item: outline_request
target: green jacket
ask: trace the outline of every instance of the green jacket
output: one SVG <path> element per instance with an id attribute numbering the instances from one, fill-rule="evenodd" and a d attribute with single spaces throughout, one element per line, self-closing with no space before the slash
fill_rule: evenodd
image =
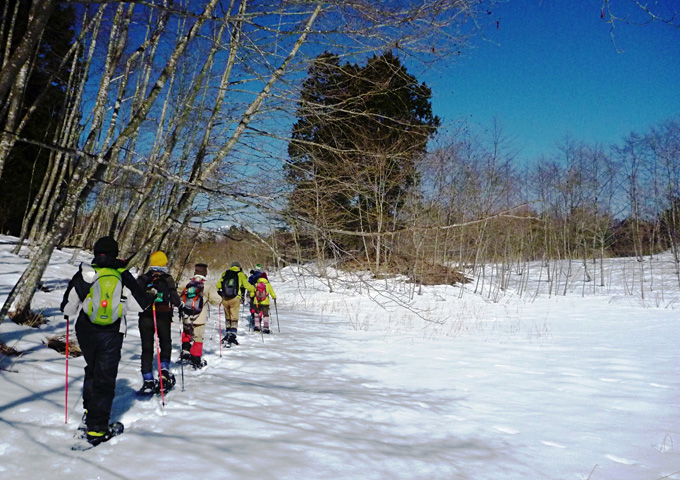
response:
<path id="1" fill-rule="evenodd" d="M 268 294 L 266 298 L 262 302 L 258 302 L 257 298 L 254 293 L 250 293 L 252 298 L 253 296 L 255 305 L 270 305 L 270 298 L 276 299 L 276 295 L 271 285 L 267 279 L 260 278 L 256 284 L 263 283 L 266 285 L 266 290 Z M 254 290 L 256 293 L 256 286 Z"/>
<path id="2" fill-rule="evenodd" d="M 242 270 L 234 266 L 225 271 L 217 283 L 216 287 L 218 292 L 222 292 L 221 291 L 222 284 L 227 271 L 233 271 L 238 272 L 239 288 L 237 297 L 241 299 L 241 292 L 244 288 L 254 295 L 255 291 L 254 287 L 249 283 L 247 277 Z"/>

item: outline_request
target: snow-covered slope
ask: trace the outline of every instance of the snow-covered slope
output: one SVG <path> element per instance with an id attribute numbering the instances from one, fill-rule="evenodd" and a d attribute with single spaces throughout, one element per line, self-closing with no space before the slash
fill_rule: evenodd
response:
<path id="1" fill-rule="evenodd" d="M 240 346 L 220 351 L 218 312 L 213 306 L 206 344 L 208 367 L 202 371 L 185 370 L 183 391 L 180 370 L 176 369 L 178 384 L 163 408 L 157 398 L 141 402 L 133 393 L 140 384 L 140 344 L 135 318 L 131 318 L 119 374 L 113 417 L 127 425 L 125 434 L 84 453 L 69 450 L 81 415 L 82 357 L 69 361 L 69 401 L 64 408 L 65 357 L 44 346 L 47 337 L 65 333 L 65 322 L 57 310 L 61 295 L 76 267 L 69 264 L 70 252 L 56 252 L 44 280 L 53 292 L 37 292 L 33 307 L 42 308 L 51 321 L 37 330 L 5 322 L 0 327 L 3 342 L 26 353 L 18 358 L 0 357 L 0 478 L 111 479 L 163 478 L 172 479 L 518 479 L 680 479 L 680 381 L 678 369 L 678 314 L 673 310 L 679 291 L 669 257 L 654 259 L 655 285 L 644 284 L 645 298 L 631 284 L 634 264 L 621 259 L 609 263 L 607 287 L 594 287 L 571 278 L 566 296 L 544 292 L 535 267 L 530 281 L 516 278 L 500 293 L 490 284 L 483 295 L 472 293 L 477 285 L 423 288 L 423 295 L 410 295 L 409 286 L 381 280 L 336 279 L 331 294 L 323 282 L 287 269 L 269 277 L 278 295 L 279 333 L 274 315 L 274 334 L 263 337 L 240 325 Z M 0 303 L 8 293 L 26 261 L 10 254 L 11 245 L 0 244 Z"/>

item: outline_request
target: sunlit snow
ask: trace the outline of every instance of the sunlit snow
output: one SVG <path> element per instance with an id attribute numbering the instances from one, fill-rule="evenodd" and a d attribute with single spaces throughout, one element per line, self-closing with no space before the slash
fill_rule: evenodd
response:
<path id="1" fill-rule="evenodd" d="M 36 330 L 5 321 L 0 327 L 3 342 L 25 353 L 20 357 L 0 357 L 0 478 L 100 479 L 506 479 L 645 480 L 680 479 L 680 391 L 678 307 L 680 291 L 671 256 L 659 255 L 640 264 L 632 259 L 608 260 L 604 287 L 598 279 L 586 283 L 578 262 L 553 293 L 538 262 L 522 274 L 510 271 L 505 289 L 487 279 L 464 286 L 423 287 L 422 291 L 395 280 L 344 277 L 331 270 L 332 294 L 326 283 L 291 267 L 269 275 L 279 299 L 271 336 L 249 333 L 245 321 L 239 328 L 240 346 L 220 351 L 218 312 L 213 305 L 206 335 L 207 369 L 184 371 L 184 390 L 179 367 L 174 367 L 178 382 L 162 407 L 159 398 L 141 401 L 133 393 L 141 384 L 139 335 L 134 317 L 129 319 L 112 419 L 125 423 L 125 433 L 92 450 L 77 453 L 70 449 L 82 412 L 83 358 L 69 360 L 68 423 L 65 419 L 65 357 L 44 346 L 47 338 L 65 333 L 66 323 L 57 309 L 67 281 L 75 271 L 69 251 L 56 251 L 43 281 L 54 290 L 36 293 L 33 305 L 49 318 L 49 323 Z M 0 237 L 0 302 L 4 301 L 27 261 L 11 254 L 13 237 Z M 174 325 L 175 358 L 178 354 L 179 324 Z"/>

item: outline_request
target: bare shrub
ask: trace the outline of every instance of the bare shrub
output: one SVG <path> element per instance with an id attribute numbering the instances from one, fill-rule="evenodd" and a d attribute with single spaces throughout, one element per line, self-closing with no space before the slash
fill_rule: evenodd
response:
<path id="1" fill-rule="evenodd" d="M 48 338 L 45 343 L 47 347 L 52 349 L 62 354 L 66 353 L 66 335 L 59 335 Z M 76 339 L 69 338 L 69 357 L 75 358 L 82 356 L 82 352 Z"/>
<path id="2" fill-rule="evenodd" d="M 9 315 L 9 316 L 13 322 L 19 325 L 25 325 L 33 328 L 37 328 L 47 323 L 47 321 L 42 312 L 34 312 L 29 309 L 24 309 Z"/>

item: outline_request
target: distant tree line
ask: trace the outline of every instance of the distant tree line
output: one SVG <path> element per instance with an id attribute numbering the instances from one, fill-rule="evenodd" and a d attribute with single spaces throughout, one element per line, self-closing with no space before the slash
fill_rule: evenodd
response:
<path id="1" fill-rule="evenodd" d="M 0 309 L 0 323 L 8 313 L 16 319 L 29 313 L 31 300 L 54 249 L 63 246 L 88 248 L 102 235 L 115 234 L 132 265 L 143 266 L 151 251 L 164 248 L 176 266 L 186 261 L 189 240 L 217 223 L 236 225 L 269 249 L 276 262 L 317 260 L 320 265 L 348 262 L 377 272 L 404 269 L 417 278 L 434 265 L 477 265 L 496 259 L 601 258 L 621 254 L 643 255 L 671 247 L 678 259 L 677 122 L 670 122 L 608 150 L 567 141 L 556 157 L 540 159 L 533 168 L 520 168 L 499 127 L 488 140 L 460 132 L 443 141 L 436 136 L 440 121 L 432 113 L 429 88 L 407 72 L 402 59 L 434 62 L 460 50 L 490 17 L 494 1 L 431 0 L 374 2 L 253 0 L 177 2 L 0 0 L 0 228 L 21 238 L 16 252 L 28 245 L 29 265 Z"/>
<path id="2" fill-rule="evenodd" d="M 589 279 L 603 283 L 602 260 L 614 256 L 633 256 L 641 260 L 645 256 L 671 249 L 680 271 L 680 119 L 671 119 L 643 134 L 630 134 L 621 144 L 604 147 L 566 138 L 552 155 L 541 156 L 529 165 L 519 165 L 516 150 L 497 123 L 485 137 L 471 133 L 465 124 L 446 138 L 432 141 L 428 152 L 425 143 L 434 136 L 440 121 L 431 114 L 429 89 L 407 73 L 398 59 L 389 54 L 371 59 L 364 67 L 339 63 L 337 56 L 322 54 L 311 67 L 303 87 L 289 149 L 289 162 L 284 168 L 291 191 L 285 217 L 288 228 L 278 239 L 290 261 L 315 260 L 323 264 L 354 265 L 379 273 L 398 272 L 422 279 L 436 265 L 457 265 L 476 269 L 490 262 L 517 264 L 531 260 L 578 260 L 584 263 Z"/>

